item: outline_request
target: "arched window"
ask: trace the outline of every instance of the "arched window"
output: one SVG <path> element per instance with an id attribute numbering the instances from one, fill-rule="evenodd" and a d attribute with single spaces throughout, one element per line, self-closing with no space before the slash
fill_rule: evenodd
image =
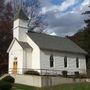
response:
<path id="1" fill-rule="evenodd" d="M 67 57 L 65 55 L 64 60 L 64 67 L 67 67 Z"/>
<path id="2" fill-rule="evenodd" d="M 77 56 L 76 61 L 76 66 L 78 69 L 79 65 L 79 58 Z"/>
<path id="3" fill-rule="evenodd" d="M 51 53 L 50 60 L 50 67 L 53 67 L 54 65 L 54 59 L 52 54 Z"/>

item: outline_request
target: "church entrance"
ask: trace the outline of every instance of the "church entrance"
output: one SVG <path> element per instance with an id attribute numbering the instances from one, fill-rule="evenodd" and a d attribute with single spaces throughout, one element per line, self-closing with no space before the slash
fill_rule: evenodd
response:
<path id="1" fill-rule="evenodd" d="M 13 64 L 13 74 L 17 74 L 17 61 L 14 61 Z"/>

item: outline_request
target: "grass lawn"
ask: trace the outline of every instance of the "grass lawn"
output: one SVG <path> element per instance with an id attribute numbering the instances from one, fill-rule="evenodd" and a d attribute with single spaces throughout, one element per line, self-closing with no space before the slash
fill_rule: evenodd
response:
<path id="1" fill-rule="evenodd" d="M 42 89 L 38 88 L 24 85 L 15 84 L 12 90 L 90 90 L 90 83 L 79 83 L 77 84 L 64 84 L 56 86 L 45 88 L 40 88 Z"/>
<path id="2" fill-rule="evenodd" d="M 36 87 L 29 86 L 18 84 L 16 84 L 14 85 L 12 90 L 36 90 Z"/>

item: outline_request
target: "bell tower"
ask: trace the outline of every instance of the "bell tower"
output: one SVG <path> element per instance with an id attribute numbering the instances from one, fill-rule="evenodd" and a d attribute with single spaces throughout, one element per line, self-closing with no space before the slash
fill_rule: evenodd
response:
<path id="1" fill-rule="evenodd" d="M 28 22 L 28 18 L 25 13 L 24 13 L 22 9 L 18 10 L 18 11 L 15 16 L 14 18 L 13 31 L 13 38 L 15 38 L 20 41 L 26 41 L 26 34 L 28 31 L 28 27 L 27 26 Z"/>

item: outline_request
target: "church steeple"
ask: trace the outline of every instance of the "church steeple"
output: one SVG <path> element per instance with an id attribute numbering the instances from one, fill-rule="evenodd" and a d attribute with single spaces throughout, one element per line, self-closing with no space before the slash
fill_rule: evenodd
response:
<path id="1" fill-rule="evenodd" d="M 22 9 L 18 10 L 18 11 L 15 16 L 14 18 L 13 31 L 13 38 L 15 38 L 20 41 L 26 41 L 26 34 L 28 31 L 28 25 L 27 27 L 28 23 L 28 18 L 25 13 L 24 13 Z"/>
<path id="2" fill-rule="evenodd" d="M 14 20 L 19 19 L 24 20 L 28 20 L 29 19 L 22 9 L 19 9 L 15 16 L 14 15 Z"/>

